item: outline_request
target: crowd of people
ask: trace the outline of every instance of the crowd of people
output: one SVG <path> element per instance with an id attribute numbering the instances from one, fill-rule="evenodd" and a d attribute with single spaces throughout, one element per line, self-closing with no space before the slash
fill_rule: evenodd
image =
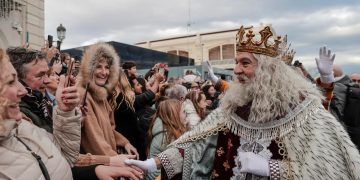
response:
<path id="1" fill-rule="evenodd" d="M 155 64 L 143 77 L 138 75 L 135 63 L 130 61 L 122 62 L 118 54 L 111 45 L 101 42 L 92 45 L 84 50 L 81 60 L 54 48 L 45 48 L 41 51 L 20 47 L 0 49 L 0 100 L 0 179 L 112 179 L 119 178 L 142 179 L 321 179 L 360 179 L 360 117 L 359 113 L 360 103 L 360 74 L 345 75 L 339 65 L 334 64 L 335 56 L 327 47 L 320 47 L 319 56 L 315 58 L 320 77 L 314 79 L 300 62 L 292 63 L 295 52 L 288 50 L 286 38 L 277 35 L 271 26 L 245 28 L 241 26 L 236 37 L 236 55 L 234 69 L 234 80 L 229 82 L 216 76 L 209 61 L 203 62 L 209 75 L 205 80 L 189 71 L 182 77 L 169 77 L 169 65 L 162 63 Z"/>

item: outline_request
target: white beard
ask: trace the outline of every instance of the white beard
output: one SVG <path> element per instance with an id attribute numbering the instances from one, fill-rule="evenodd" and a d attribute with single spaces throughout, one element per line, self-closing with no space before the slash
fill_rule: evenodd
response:
<path id="1" fill-rule="evenodd" d="M 254 82 L 246 77 L 247 76 L 241 75 L 238 76 L 236 75 L 233 76 L 234 82 L 230 84 L 229 88 L 226 92 L 224 96 L 221 100 L 221 104 L 220 106 L 226 110 L 226 111 L 231 112 L 235 111 L 237 107 L 243 106 L 247 104 L 252 100 L 252 96 L 253 92 L 251 90 L 254 83 Z M 246 83 L 241 83 L 239 82 L 239 78 L 244 79 Z"/>
<path id="2" fill-rule="evenodd" d="M 238 107 L 246 105 L 250 102 L 252 102 L 248 119 L 249 122 L 263 123 L 271 121 L 284 116 L 296 106 L 302 102 L 302 98 L 310 96 L 321 101 L 322 94 L 309 82 L 296 72 L 285 64 L 273 58 L 263 57 L 264 59 L 258 61 L 259 65 L 255 71 L 254 77 L 250 79 L 243 75 L 235 75 L 235 81 L 231 84 L 224 97 L 222 98 L 220 106 L 226 113 L 234 113 Z M 243 83 L 238 82 L 240 78 Z M 259 60 L 262 57 L 258 57 Z"/>

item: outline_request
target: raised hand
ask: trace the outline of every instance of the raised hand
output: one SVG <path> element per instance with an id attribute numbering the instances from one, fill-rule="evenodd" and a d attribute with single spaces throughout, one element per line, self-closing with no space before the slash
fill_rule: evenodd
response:
<path id="1" fill-rule="evenodd" d="M 219 79 L 214 73 L 213 68 L 211 64 L 207 59 L 206 61 L 203 62 L 205 63 L 203 63 L 207 70 L 210 78 L 213 83 L 216 84 Z"/>
<path id="2" fill-rule="evenodd" d="M 58 108 L 62 111 L 67 112 L 65 111 L 70 111 L 72 110 L 79 105 L 80 101 L 80 96 L 78 92 L 77 87 L 72 84 L 71 82 L 71 86 L 67 87 L 63 87 L 65 86 L 66 79 L 64 75 L 60 76 L 60 79 L 57 91 L 56 92 L 56 99 L 58 103 Z"/>
<path id="3" fill-rule="evenodd" d="M 162 82 L 164 79 L 164 75 L 161 73 L 155 73 L 154 76 L 155 76 L 155 80 L 159 82 Z"/>
<path id="4" fill-rule="evenodd" d="M 322 47 L 320 47 L 319 54 L 319 58 L 315 58 L 318 70 L 321 76 L 320 77 L 321 82 L 326 83 L 330 83 L 334 82 L 333 67 L 334 60 L 335 58 L 335 54 L 331 54 L 331 50 L 326 48 L 326 46 Z"/>

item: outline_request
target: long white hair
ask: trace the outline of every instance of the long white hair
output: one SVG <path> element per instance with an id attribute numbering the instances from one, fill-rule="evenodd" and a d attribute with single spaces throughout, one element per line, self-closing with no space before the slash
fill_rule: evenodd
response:
<path id="1" fill-rule="evenodd" d="M 258 66 L 255 71 L 255 75 L 253 79 L 248 79 L 243 75 L 239 75 L 245 80 L 246 84 L 240 84 L 237 80 L 237 75 L 234 79 L 236 80 L 230 86 L 224 97 L 222 99 L 220 107 L 229 113 L 233 112 L 240 106 L 244 106 L 251 102 L 251 107 L 248 121 L 262 123 L 267 122 L 282 117 L 303 101 L 306 98 L 312 98 L 321 101 L 322 95 L 318 89 L 301 75 L 283 62 L 278 57 L 274 58 L 267 56 L 257 54 L 253 54 L 258 61 Z"/>

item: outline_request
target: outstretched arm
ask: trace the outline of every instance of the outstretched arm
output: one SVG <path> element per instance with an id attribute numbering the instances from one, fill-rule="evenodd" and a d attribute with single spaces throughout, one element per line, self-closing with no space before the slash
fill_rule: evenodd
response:
<path id="1" fill-rule="evenodd" d="M 183 156 L 177 148 L 169 148 L 155 157 L 155 158 L 148 159 L 144 161 L 132 160 L 133 159 L 127 160 L 126 159 L 125 164 L 130 165 L 134 165 L 147 172 L 153 172 L 157 170 L 157 169 L 164 168 L 166 174 L 169 179 L 173 178 L 176 174 L 178 174 L 182 172 L 183 162 Z"/>

